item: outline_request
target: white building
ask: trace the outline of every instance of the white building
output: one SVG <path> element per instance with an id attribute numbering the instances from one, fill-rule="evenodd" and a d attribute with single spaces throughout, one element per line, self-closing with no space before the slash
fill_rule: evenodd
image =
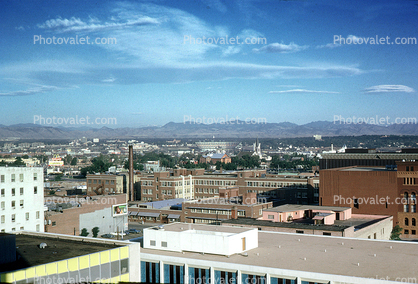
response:
<path id="1" fill-rule="evenodd" d="M 361 239 L 259 231 L 252 229 L 233 227 L 178 223 L 173 223 L 164 226 L 144 229 L 143 247 L 140 254 L 141 283 L 184 283 L 195 284 L 199 283 L 272 284 L 361 284 L 418 283 L 418 271 L 415 266 L 418 255 L 418 244 L 410 242 Z"/>
<path id="2" fill-rule="evenodd" d="M 44 232 L 44 198 L 43 175 L 43 169 L 40 167 L 0 167 L 0 232 L 6 232 L 22 230 Z"/>

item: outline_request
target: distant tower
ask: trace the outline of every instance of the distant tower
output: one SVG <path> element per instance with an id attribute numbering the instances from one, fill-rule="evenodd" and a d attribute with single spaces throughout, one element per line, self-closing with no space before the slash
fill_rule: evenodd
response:
<path id="1" fill-rule="evenodd" d="M 258 140 L 258 138 L 257 138 L 255 143 L 253 145 L 253 150 L 254 154 L 252 155 L 258 155 L 261 159 L 262 155 L 261 150 L 261 145 Z"/>

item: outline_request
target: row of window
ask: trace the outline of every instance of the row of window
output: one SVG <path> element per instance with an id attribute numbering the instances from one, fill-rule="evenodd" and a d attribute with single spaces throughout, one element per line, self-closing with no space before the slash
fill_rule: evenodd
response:
<path id="1" fill-rule="evenodd" d="M 237 181 L 233 180 L 211 180 L 203 179 L 205 180 L 198 179 L 196 180 L 194 180 L 194 184 L 197 185 L 209 185 L 226 186 L 231 186 L 236 185 Z"/>
<path id="2" fill-rule="evenodd" d="M 416 219 L 414 218 L 411 219 L 411 224 L 412 226 L 416 226 Z M 405 226 L 409 226 L 409 218 L 405 218 L 404 221 Z"/>
<path id="3" fill-rule="evenodd" d="M 294 186 L 303 187 L 307 187 L 307 185 L 306 183 L 296 182 L 291 183 L 289 182 L 267 182 L 251 181 L 247 181 L 246 183 L 247 187 L 271 187 L 275 188 L 280 187 L 278 188 L 285 187 Z"/>
<path id="4" fill-rule="evenodd" d="M 40 230 L 40 226 L 38 223 L 36 226 L 36 231 L 39 232 Z M 10 231 L 16 231 L 16 228 L 14 227 L 10 229 L 12 230 Z M 1 233 L 5 233 L 5 229 L 1 229 Z M 21 226 L 20 229 L 22 231 L 24 230 L 24 226 Z"/>
<path id="5" fill-rule="evenodd" d="M 195 192 L 197 193 L 214 194 L 219 194 L 219 189 L 217 188 L 213 189 L 215 188 L 195 188 Z"/>
<path id="6" fill-rule="evenodd" d="M 95 184 L 100 183 L 101 183 L 102 180 L 90 179 L 89 178 L 88 182 L 91 183 Z M 115 181 L 113 180 L 105 180 L 105 184 L 107 185 L 109 184 L 114 185 L 115 183 Z"/>
<path id="7" fill-rule="evenodd" d="M 11 174 L 10 177 L 10 182 L 16 182 L 16 174 Z M 0 175 L 0 181 L 1 183 L 5 183 L 6 181 L 6 175 Z M 24 175 L 25 174 L 21 173 L 18 175 L 20 183 L 21 182 L 24 182 Z M 33 180 L 36 181 L 37 181 L 38 178 L 37 173 L 33 173 Z"/>
<path id="8" fill-rule="evenodd" d="M 191 213 L 197 213 L 210 214 L 227 215 L 231 215 L 231 210 L 225 209 L 227 210 L 213 209 L 207 209 L 201 208 L 203 209 L 197 208 L 192 208 L 191 211 Z M 238 216 L 246 216 L 245 211 L 238 211 Z"/>
<path id="9" fill-rule="evenodd" d="M 234 284 L 238 283 L 238 271 L 225 271 L 217 269 L 214 269 L 213 280 L 212 278 L 210 268 L 201 268 L 189 266 L 187 270 L 184 265 L 164 264 L 160 267 L 160 263 L 154 262 L 141 261 L 141 281 L 144 283 L 160 283 L 160 274 L 163 273 L 164 277 L 163 283 L 183 284 L 187 274 L 188 282 L 190 284 L 196 284 L 223 283 Z M 246 273 L 242 272 L 241 275 L 241 283 L 266 284 L 269 279 L 271 284 L 294 284 L 298 283 L 305 284 L 320 284 L 329 283 L 329 281 L 322 281 L 302 280 L 299 282 L 295 277 L 283 278 L 283 276 L 279 276 L 275 277 L 260 273 L 261 274 Z"/>
<path id="10" fill-rule="evenodd" d="M 0 193 L 1 195 L 0 194 L 1 197 L 5 197 L 6 195 L 6 190 L 7 189 L 4 188 L 0 189 Z M 16 188 L 11 188 L 10 192 L 11 196 L 15 196 L 16 194 Z M 24 189 L 22 186 L 19 190 L 19 192 L 21 196 L 24 195 Z M 33 193 L 36 194 L 38 193 L 38 190 L 36 185 L 33 190 Z"/>
<path id="11" fill-rule="evenodd" d="M 11 202 L 11 208 L 14 209 L 16 208 L 16 202 L 17 201 L 13 200 Z M 1 203 L 1 210 L 5 210 L 5 203 L 3 200 Z M 24 208 L 24 200 L 20 200 L 20 208 Z"/>
<path id="12" fill-rule="evenodd" d="M 4 224 L 6 221 L 6 215 L 1 215 L 0 219 L 1 224 Z M 30 221 L 30 214 L 31 213 L 27 212 L 26 211 L 25 216 L 26 221 Z M 11 217 L 11 222 L 15 222 L 16 220 L 16 214 L 12 214 Z M 36 219 L 40 219 L 40 211 L 36 211 Z"/>
<path id="13" fill-rule="evenodd" d="M 416 183 L 416 179 L 411 177 L 407 178 L 404 178 L 404 180 L 403 184 L 406 185 L 415 185 Z"/>

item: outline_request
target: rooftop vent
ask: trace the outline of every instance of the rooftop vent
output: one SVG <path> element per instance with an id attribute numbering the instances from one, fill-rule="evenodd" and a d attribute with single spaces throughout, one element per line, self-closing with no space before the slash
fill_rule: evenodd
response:
<path id="1" fill-rule="evenodd" d="M 164 225 L 159 225 L 158 228 L 160 230 L 164 229 Z"/>
<path id="2" fill-rule="evenodd" d="M 43 249 L 47 247 L 47 244 L 43 242 L 44 243 L 41 243 L 37 246 L 41 249 Z"/>

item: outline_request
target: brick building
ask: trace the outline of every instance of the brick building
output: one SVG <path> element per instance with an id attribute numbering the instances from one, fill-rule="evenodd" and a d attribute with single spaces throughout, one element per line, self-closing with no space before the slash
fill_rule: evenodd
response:
<path id="1" fill-rule="evenodd" d="M 206 163 L 215 164 L 218 162 L 224 163 L 226 164 L 231 163 L 231 159 L 227 154 L 223 154 L 211 153 L 213 154 L 203 155 L 202 156 L 199 161 L 201 163 Z"/>
<path id="2" fill-rule="evenodd" d="M 306 176 L 283 176 L 267 174 L 265 170 L 251 170 L 237 171 L 230 173 L 225 173 L 205 174 L 204 169 L 195 169 L 191 170 L 181 169 L 177 169 L 172 172 L 162 172 L 150 174 L 143 174 L 136 178 L 140 179 L 141 195 L 141 200 L 146 202 L 176 198 L 201 199 L 215 197 L 219 197 L 219 191 L 220 187 L 238 187 L 240 195 L 250 192 L 254 192 L 260 195 L 263 195 L 273 200 L 278 204 L 294 203 L 301 204 L 317 204 L 319 201 L 319 178 Z"/>
<path id="3" fill-rule="evenodd" d="M 127 193 L 127 186 L 129 183 L 129 174 L 116 174 L 118 175 L 110 174 L 89 174 L 86 176 L 87 180 L 87 195 L 91 195 L 114 194 L 122 194 Z"/>
<path id="4" fill-rule="evenodd" d="M 397 171 L 391 170 L 381 167 L 362 167 L 352 167 L 329 169 L 320 171 L 320 206 L 347 206 L 352 208 L 352 214 L 368 214 L 389 215 L 394 217 L 394 225 L 398 224 L 397 215 L 398 209 L 398 205 L 392 204 L 398 196 L 397 189 Z"/>
<path id="5" fill-rule="evenodd" d="M 412 149 L 410 148 L 402 149 L 400 153 L 398 152 L 379 152 L 374 149 L 363 149 L 346 149 L 344 153 L 322 153 L 322 157 L 319 161 L 319 165 L 320 169 L 328 169 L 344 167 L 355 166 L 373 166 L 380 167 L 391 166 L 395 166 L 397 161 L 408 160 L 418 160 L 418 149 Z"/>
<path id="6" fill-rule="evenodd" d="M 418 162 L 412 161 L 407 162 L 397 162 L 397 177 L 398 197 L 402 200 L 398 206 L 398 210 L 397 219 L 400 225 L 403 229 L 402 236 L 400 237 L 407 239 L 411 238 L 416 239 L 418 238 L 417 232 L 418 228 L 417 225 L 418 215 L 416 207 L 416 196 L 418 192 Z"/>
<path id="7" fill-rule="evenodd" d="M 389 215 L 393 216 L 394 221 L 394 225 L 398 225 L 404 228 L 401 238 L 418 238 L 417 231 L 418 230 L 417 223 L 418 215 L 416 211 L 416 195 L 418 191 L 418 162 L 412 161 L 396 161 L 397 168 L 381 167 L 363 167 L 359 166 L 324 170 L 320 170 L 320 205 L 329 206 L 350 206 L 353 210 L 353 214 L 368 214 Z"/>

